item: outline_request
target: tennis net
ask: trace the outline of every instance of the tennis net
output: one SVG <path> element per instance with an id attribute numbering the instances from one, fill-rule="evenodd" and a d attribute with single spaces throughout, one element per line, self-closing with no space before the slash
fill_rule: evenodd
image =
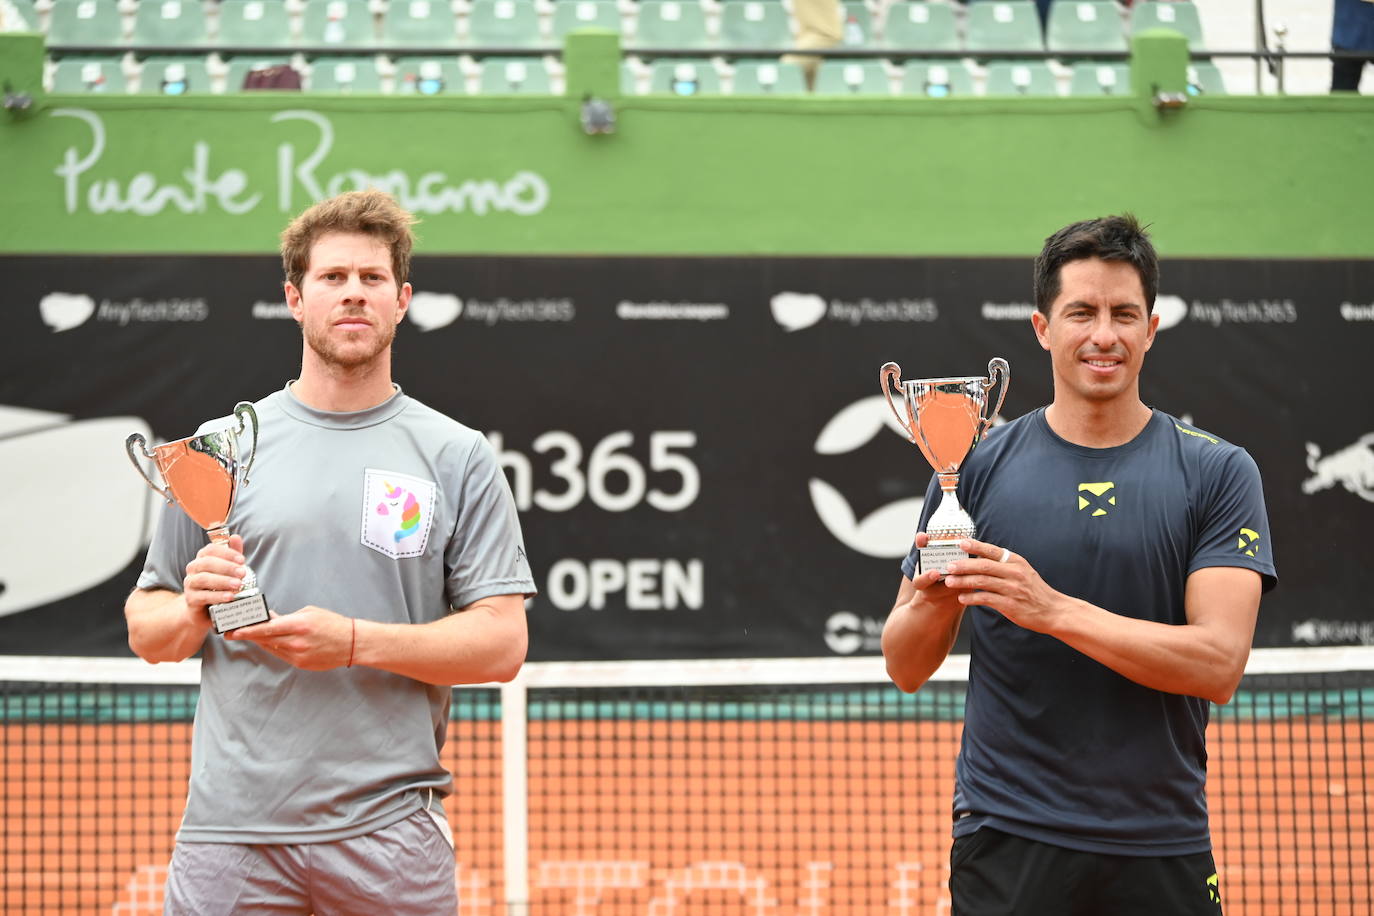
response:
<path id="1" fill-rule="evenodd" d="M 456 689 L 444 763 L 457 776 L 447 806 L 455 831 L 462 916 L 911 916 L 948 913 L 949 813 L 968 662 L 953 656 L 920 692 L 907 696 L 888 683 L 879 658 L 855 658 L 528 664 L 513 684 Z M 195 662 L 150 667 L 138 661 L 0 657 L 0 911 L 9 914 L 160 914 L 163 880 L 186 792 L 190 737 L 200 671 Z M 1208 795 L 1223 899 L 1228 916 L 1352 916 L 1374 912 L 1368 765 L 1374 757 L 1374 649 L 1256 650 L 1237 697 L 1211 715 Z"/>

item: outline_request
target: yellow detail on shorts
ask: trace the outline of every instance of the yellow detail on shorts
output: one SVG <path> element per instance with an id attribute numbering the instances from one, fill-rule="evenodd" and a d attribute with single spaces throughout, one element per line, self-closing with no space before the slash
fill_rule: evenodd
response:
<path id="1" fill-rule="evenodd" d="M 1218 873 L 1214 873 L 1206 879 L 1210 902 L 1220 904 L 1221 901 L 1219 889 Z"/>

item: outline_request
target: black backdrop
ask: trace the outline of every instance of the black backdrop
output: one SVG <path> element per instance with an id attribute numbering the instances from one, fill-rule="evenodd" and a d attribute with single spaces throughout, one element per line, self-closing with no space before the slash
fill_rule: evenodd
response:
<path id="1" fill-rule="evenodd" d="M 1048 359 L 1028 324 L 1030 263 L 1024 259 L 422 258 L 414 266 L 417 303 L 396 341 L 394 376 L 408 393 L 498 439 L 522 505 L 526 541 L 542 594 L 531 606 L 531 659 L 799 656 L 877 651 L 876 634 L 901 578 L 897 557 L 915 529 L 914 505 L 930 475 L 918 451 L 881 424 L 877 368 L 896 359 L 907 377 L 983 374 L 992 355 L 1009 360 L 1013 379 L 1002 415 L 1010 419 L 1046 402 L 1051 395 Z M 69 583 L 72 541 L 146 537 L 146 519 L 138 511 L 111 519 L 94 510 L 105 503 L 98 487 L 58 514 L 48 492 L 99 480 L 108 493 L 142 486 L 122 454 L 123 433 L 52 440 L 53 430 L 111 417 L 139 419 L 161 439 L 189 435 L 200 422 L 279 388 L 298 368 L 300 335 L 281 309 L 279 264 L 273 257 L 2 257 L 7 295 L 0 381 L 0 653 L 126 655 L 121 604 L 136 575 L 142 551 L 126 550 L 107 579 L 79 589 Z M 1374 404 L 1364 383 L 1374 346 L 1374 263 L 1368 262 L 1166 261 L 1159 310 L 1166 324 L 1146 362 L 1144 400 L 1249 449 L 1264 474 L 1281 583 L 1262 606 L 1257 646 L 1374 642 L 1368 559 L 1374 510 Z M 5 583 L 37 572 L 52 586 L 22 608 Z"/>

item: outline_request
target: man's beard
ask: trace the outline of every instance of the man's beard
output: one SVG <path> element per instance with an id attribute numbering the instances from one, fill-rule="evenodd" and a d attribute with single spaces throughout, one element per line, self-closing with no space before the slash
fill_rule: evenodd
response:
<path id="1" fill-rule="evenodd" d="M 395 337 L 395 327 L 388 325 L 374 326 L 376 333 L 371 339 L 372 346 L 366 346 L 361 342 L 351 342 L 341 341 L 329 335 L 330 326 L 320 328 L 302 327 L 306 344 L 325 364 L 344 370 L 354 370 L 372 363 L 382 353 L 389 349 Z"/>

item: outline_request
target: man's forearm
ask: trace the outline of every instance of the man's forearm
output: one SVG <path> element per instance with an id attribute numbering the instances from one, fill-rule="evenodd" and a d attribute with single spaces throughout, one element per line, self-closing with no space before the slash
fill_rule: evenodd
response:
<path id="1" fill-rule="evenodd" d="M 961 611 L 950 614 L 931 606 L 916 607 L 909 603 L 899 605 L 893 609 L 884 627 L 881 641 L 887 672 L 897 686 L 905 692 L 913 692 L 923 685 L 945 660 L 953 646 L 962 617 Z"/>
<path id="2" fill-rule="evenodd" d="M 468 684 L 509 681 L 516 675 L 526 656 L 527 633 L 522 596 L 498 596 L 479 601 L 438 621 L 424 624 L 390 624 L 360 619 L 355 622 L 356 638 L 353 647 L 353 664 L 377 668 L 436 685 Z"/>
<path id="3" fill-rule="evenodd" d="M 153 590 L 135 589 L 126 600 L 125 612 L 129 635 L 128 643 L 134 653 L 150 663 L 182 661 L 198 651 L 211 627 L 208 615 L 190 609 L 181 593 L 162 589 Z"/>

